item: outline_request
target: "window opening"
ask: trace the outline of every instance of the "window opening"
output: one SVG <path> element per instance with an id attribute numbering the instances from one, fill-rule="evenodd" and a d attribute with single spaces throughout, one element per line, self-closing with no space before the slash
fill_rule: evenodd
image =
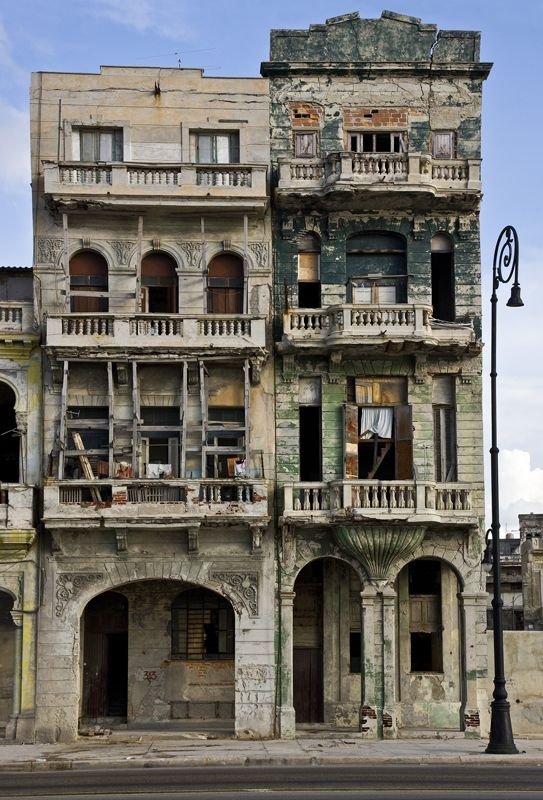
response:
<path id="1" fill-rule="evenodd" d="M 404 238 L 395 234 L 381 233 L 368 233 L 353 236 L 347 242 L 346 256 L 347 260 L 347 274 L 351 283 L 352 303 L 357 304 L 394 304 L 407 302 L 407 276 L 406 247 Z"/>
<path id="2" fill-rule="evenodd" d="M 212 259 L 208 267 L 207 292 L 207 304 L 209 313 L 222 314 L 243 314 L 243 308 L 244 269 L 242 259 L 232 254 L 223 254 Z"/>
<path id="3" fill-rule="evenodd" d="M 441 482 L 453 482 L 457 480 L 456 414 L 455 377 L 448 375 L 441 375 L 433 377 L 433 395 L 432 399 L 433 409 L 434 442 L 435 480 Z"/>
<path id="4" fill-rule="evenodd" d="M 446 234 L 437 234 L 432 238 L 431 249 L 431 275 L 433 318 L 445 321 L 455 321 L 455 291 L 454 268 L 454 252 L 452 242 Z"/>
<path id="5" fill-rule="evenodd" d="M 73 129 L 74 151 L 74 160 L 86 162 L 123 162 L 123 128 L 106 128 L 82 127 Z"/>
<path id="6" fill-rule="evenodd" d="M 64 479 L 86 479 L 85 463 L 89 465 L 95 477 L 102 478 L 109 478 L 109 406 L 92 406 L 68 405 L 66 411 L 66 430 L 67 434 L 64 464 Z"/>
<path id="7" fill-rule="evenodd" d="M 78 313 L 108 312 L 108 266 L 103 256 L 93 251 L 81 251 L 71 258 L 69 267 L 70 279 L 70 311 Z"/>
<path id="8" fill-rule="evenodd" d="M 216 164 L 239 163 L 240 159 L 239 136 L 239 131 L 214 133 L 215 132 L 204 132 L 195 134 L 196 152 L 196 162 L 202 164 Z"/>
<path id="9" fill-rule="evenodd" d="M 407 136 L 406 132 L 350 132 L 348 136 L 350 151 L 360 153 L 402 153 L 406 152 L 407 148 L 406 144 Z"/>
<path id="10" fill-rule="evenodd" d="M 296 158 L 315 158 L 318 154 L 318 138 L 316 132 L 302 132 L 296 131 L 294 134 L 294 150 Z"/>
<path id="11" fill-rule="evenodd" d="M 322 417 L 321 394 L 321 378 L 301 378 L 299 380 L 299 459 L 300 481 L 317 482 L 322 480 Z"/>
<path id="12" fill-rule="evenodd" d="M 443 672 L 442 636 L 441 583 L 441 565 L 439 561 L 422 559 L 410 563 L 408 567 L 409 604 L 410 619 L 411 672 Z"/>
<path id="13" fill-rule="evenodd" d="M 310 234 L 306 234 L 298 239 L 298 308 L 321 308 L 321 301 L 320 260 L 320 242 L 317 236 Z"/>
<path id="14" fill-rule="evenodd" d="M 455 157 L 455 136 L 454 131 L 434 131 L 432 134 L 432 154 L 434 158 L 445 159 L 451 159 Z"/>
<path id="15" fill-rule="evenodd" d="M 171 609 L 171 651 L 172 657 L 184 660 L 230 660 L 234 658 L 234 614 L 231 604 L 222 597 L 207 590 L 192 589 L 181 593 L 174 602 Z"/>
<path id="16" fill-rule="evenodd" d="M 141 311 L 145 313 L 154 313 L 175 314 L 178 310 L 178 283 L 176 269 L 176 263 L 172 257 L 164 253 L 153 253 L 143 258 L 141 266 Z"/>
<path id="17" fill-rule="evenodd" d="M 19 483 L 20 455 L 20 436 L 17 426 L 15 409 L 16 399 L 14 391 L 5 382 L 0 382 L 0 481 L 10 483 Z"/>

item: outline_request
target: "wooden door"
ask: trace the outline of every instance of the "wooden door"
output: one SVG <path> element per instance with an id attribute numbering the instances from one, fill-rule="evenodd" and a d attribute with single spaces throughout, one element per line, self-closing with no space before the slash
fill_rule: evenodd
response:
<path id="1" fill-rule="evenodd" d="M 90 602 L 84 612 L 83 682 L 82 718 L 94 720 L 110 716 L 126 717 L 127 701 L 128 636 L 128 605 L 125 596 L 115 592 L 106 592 Z"/>
<path id="2" fill-rule="evenodd" d="M 293 656 L 293 683 L 294 705 L 297 723 L 318 723 L 323 722 L 323 653 L 322 648 L 294 647 Z"/>
<path id="3" fill-rule="evenodd" d="M 311 563 L 302 570 L 295 584 L 295 596 L 293 613 L 294 631 L 293 664 L 293 696 L 297 723 L 317 723 L 323 721 L 323 563 L 319 560 Z"/>

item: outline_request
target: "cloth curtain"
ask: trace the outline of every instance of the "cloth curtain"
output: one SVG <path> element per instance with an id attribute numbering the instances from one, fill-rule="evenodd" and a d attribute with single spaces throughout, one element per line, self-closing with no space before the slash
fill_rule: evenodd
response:
<path id="1" fill-rule="evenodd" d="M 360 409 L 360 436 L 364 439 L 369 439 L 375 436 L 388 439 L 392 438 L 393 409 L 389 407 L 364 407 Z"/>

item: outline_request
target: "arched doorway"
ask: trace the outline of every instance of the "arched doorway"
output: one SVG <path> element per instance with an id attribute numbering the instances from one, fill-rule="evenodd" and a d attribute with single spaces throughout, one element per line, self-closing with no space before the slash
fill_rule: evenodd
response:
<path id="1" fill-rule="evenodd" d="M 15 411 L 16 397 L 13 389 L 4 382 L 0 382 L 0 482 L 18 483 L 20 479 L 19 471 L 20 465 L 20 436 L 18 431 Z"/>
<path id="2" fill-rule="evenodd" d="M 209 313 L 234 314 L 243 314 L 243 298 L 244 276 L 243 262 L 241 258 L 231 253 L 224 253 L 213 258 L 208 265 L 207 296 L 207 309 Z"/>
<path id="3" fill-rule="evenodd" d="M 156 252 L 147 255 L 142 259 L 141 270 L 141 311 L 145 313 L 155 313 L 174 314 L 178 312 L 178 283 L 175 260 L 168 253 Z"/>
<path id="4" fill-rule="evenodd" d="M 300 571 L 294 584 L 293 629 L 293 701 L 297 725 L 323 723 L 332 727 L 357 728 L 361 694 L 361 649 L 360 578 L 348 563 L 333 558 L 325 558 L 312 561 Z"/>
<path id="5" fill-rule="evenodd" d="M 106 718 L 127 719 L 128 665 L 128 602 L 125 596 L 117 592 L 107 592 L 92 599 L 85 609 L 83 616 L 83 676 L 82 717 L 84 721 L 100 721 Z"/>
<path id="6" fill-rule="evenodd" d="M 7 724 L 12 711 L 15 675 L 14 674 L 14 662 L 16 641 L 15 634 L 16 627 L 10 613 L 13 607 L 13 598 L 5 592 L 0 591 L 0 736 L 4 736 Z"/>
<path id="7" fill-rule="evenodd" d="M 405 728 L 459 729 L 461 725 L 461 704 L 463 695 L 462 674 L 462 631 L 460 609 L 458 599 L 460 588 L 456 574 L 446 562 L 433 558 L 423 558 L 412 561 L 403 568 L 397 579 L 399 654 L 399 711 L 398 726 Z"/>

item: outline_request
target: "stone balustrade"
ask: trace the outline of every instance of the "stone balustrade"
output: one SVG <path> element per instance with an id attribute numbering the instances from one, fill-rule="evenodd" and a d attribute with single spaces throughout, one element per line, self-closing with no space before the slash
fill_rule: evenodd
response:
<path id="1" fill-rule="evenodd" d="M 121 315 L 97 314 L 69 314 L 48 316 L 46 327 L 46 345 L 50 347 L 92 347 L 107 345 L 139 348 L 156 346 L 171 347 L 198 347 L 209 346 L 211 339 L 215 347 L 262 348 L 266 345 L 265 318 L 242 315 L 161 315 L 151 314 Z"/>
<path id="2" fill-rule="evenodd" d="M 28 303 L 17 301 L 2 301 L 0 304 L 0 333 L 5 332 L 29 332 L 33 330 L 33 308 L 32 303 Z"/>
<path id="3" fill-rule="evenodd" d="M 86 517 L 98 514 L 112 519 L 127 514 L 131 517 L 205 517 L 228 514 L 239 515 L 241 520 L 248 515 L 267 515 L 267 488 L 264 483 L 249 479 L 190 479 L 113 479 L 48 481 L 44 487 L 44 517 L 64 517 L 68 520 L 81 517 L 81 506 L 87 508 Z"/>
<path id="4" fill-rule="evenodd" d="M 354 189 L 359 185 L 377 184 L 381 186 L 386 183 L 403 184 L 415 189 L 431 185 L 438 191 L 458 189 L 480 191 L 480 159 L 456 159 L 452 160 L 436 159 L 429 155 L 418 152 L 402 153 L 365 153 L 335 152 L 329 154 L 323 159 L 301 159 L 283 158 L 279 159 L 279 174 L 278 191 L 321 191 L 338 184 L 347 183 Z"/>
<path id="5" fill-rule="evenodd" d="M 129 206 L 134 203 L 163 204 L 179 204 L 185 198 L 193 203 L 201 199 L 203 206 L 232 199 L 245 200 L 249 207 L 262 208 L 267 204 L 267 165 L 261 164 L 205 164 L 135 164 L 126 162 L 102 164 L 45 161 L 44 166 L 44 194 L 56 202 L 67 203 L 85 199 L 92 205 L 92 200 L 110 206 Z"/>
<path id="6" fill-rule="evenodd" d="M 354 514 L 367 512 L 372 515 L 402 518 L 416 514 L 450 518 L 451 522 L 455 522 L 455 514 L 465 524 L 467 515 L 472 517 L 472 490 L 468 484 L 405 481 L 349 480 L 325 482 L 286 482 L 283 487 L 284 499 L 284 516 L 294 518 L 309 514 L 316 515 L 324 521 L 343 511 L 347 511 Z"/>

